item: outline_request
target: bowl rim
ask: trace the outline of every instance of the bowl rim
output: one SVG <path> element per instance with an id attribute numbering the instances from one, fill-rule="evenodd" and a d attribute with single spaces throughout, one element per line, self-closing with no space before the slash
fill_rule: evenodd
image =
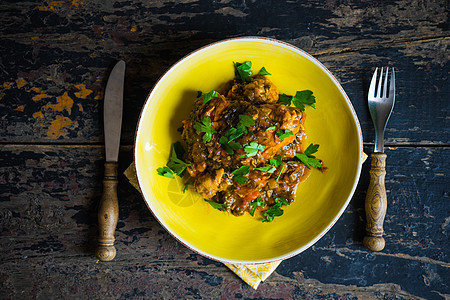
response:
<path id="1" fill-rule="evenodd" d="M 148 106 L 149 101 L 156 90 L 166 77 L 179 65 L 192 56 L 209 48 L 223 44 L 242 41 L 257 42 L 263 42 L 283 47 L 291 50 L 305 57 L 323 70 L 334 83 L 344 97 L 348 107 L 349 107 L 358 133 L 358 144 L 360 151 L 355 179 L 351 190 L 344 204 L 334 218 L 318 235 L 305 245 L 283 255 L 274 258 L 250 261 L 245 261 L 233 259 L 228 259 L 209 254 L 185 241 L 167 226 L 153 210 L 148 200 L 147 201 L 141 186 L 137 164 L 135 164 L 136 177 L 139 189 L 145 203 L 151 213 L 161 226 L 174 238 L 183 245 L 197 253 L 212 260 L 224 263 L 242 265 L 271 263 L 287 259 L 301 253 L 309 248 L 319 240 L 334 226 L 348 206 L 354 194 L 358 184 L 364 160 L 363 143 L 363 138 L 360 123 L 355 110 L 347 94 L 339 82 L 331 72 L 317 59 L 305 51 L 289 43 L 272 38 L 255 36 L 245 36 L 243 37 L 229 38 L 210 43 L 198 48 L 179 59 L 173 64 L 160 76 L 147 95 L 139 116 L 134 138 L 133 162 L 136 162 L 137 154 L 137 142 L 141 125 L 141 121 Z"/>

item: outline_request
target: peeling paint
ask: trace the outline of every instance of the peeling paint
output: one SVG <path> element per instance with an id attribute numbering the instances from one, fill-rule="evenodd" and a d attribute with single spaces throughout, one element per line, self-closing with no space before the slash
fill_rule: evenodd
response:
<path id="1" fill-rule="evenodd" d="M 74 93 L 77 98 L 84 99 L 94 91 L 91 90 L 86 88 L 85 84 L 79 84 L 74 86 L 80 91 Z"/>
<path id="2" fill-rule="evenodd" d="M 48 128 L 47 132 L 47 136 L 52 139 L 57 139 L 62 136 L 66 136 L 68 128 L 69 129 L 74 129 L 78 126 L 77 122 L 73 122 L 73 121 L 66 117 L 60 116 L 56 116 L 56 119 L 51 122 L 49 127 Z"/>
<path id="3" fill-rule="evenodd" d="M 26 106 L 22 105 L 18 107 L 14 110 L 18 111 L 23 112 L 25 107 Z"/>
<path id="4" fill-rule="evenodd" d="M 17 87 L 20 88 L 21 88 L 27 84 L 27 81 L 22 78 L 18 78 L 16 81 Z"/>
<path id="5" fill-rule="evenodd" d="M 65 110 L 69 112 L 69 114 L 71 114 L 71 110 L 73 106 L 74 102 L 70 97 L 69 97 L 67 92 L 66 92 L 61 96 L 57 97 L 57 103 L 55 104 L 49 104 L 42 107 L 45 109 L 52 109 L 52 110 L 61 112 L 61 111 Z"/>
<path id="6" fill-rule="evenodd" d="M 36 102 L 49 97 L 44 91 L 39 88 L 35 87 L 34 87 L 29 90 L 34 92 L 38 94 L 34 96 L 31 98 Z"/>

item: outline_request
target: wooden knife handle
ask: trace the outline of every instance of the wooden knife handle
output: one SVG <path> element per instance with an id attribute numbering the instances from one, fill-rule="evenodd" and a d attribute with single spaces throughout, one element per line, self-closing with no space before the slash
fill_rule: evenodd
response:
<path id="1" fill-rule="evenodd" d="M 387 205 L 387 201 L 385 185 L 385 175 L 386 173 L 385 168 L 387 155 L 384 153 L 373 153 L 371 156 L 371 160 L 370 181 L 365 201 L 365 208 L 367 221 L 366 228 L 366 235 L 363 240 L 363 243 L 366 248 L 373 251 L 380 251 L 384 249 L 385 245 L 385 241 L 383 237 L 383 224 L 386 213 Z"/>
<path id="2" fill-rule="evenodd" d="M 116 256 L 116 250 L 114 246 L 115 237 L 114 239 L 115 230 L 118 220 L 118 203 L 117 190 L 118 178 L 117 180 L 118 172 L 118 162 L 106 162 L 104 166 L 105 167 L 105 171 L 103 183 L 103 193 L 100 202 L 98 213 L 98 221 L 99 231 L 98 246 L 96 252 L 97 258 L 102 261 L 111 261 Z"/>

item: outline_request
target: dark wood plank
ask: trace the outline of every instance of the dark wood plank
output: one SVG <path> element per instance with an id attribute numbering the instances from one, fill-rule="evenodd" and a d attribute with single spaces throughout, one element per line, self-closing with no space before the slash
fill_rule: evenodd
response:
<path id="1" fill-rule="evenodd" d="M 334 227 L 310 249 L 283 262 L 276 271 L 257 291 L 253 291 L 223 265 L 198 255 L 180 244 L 165 231 L 150 214 L 139 193 L 121 175 L 119 185 L 119 221 L 116 232 L 118 255 L 112 263 L 98 263 L 93 253 L 97 234 L 96 207 L 101 191 L 103 148 L 98 146 L 60 146 L 56 145 L 25 147 L 18 145 L 2 145 L 0 149 L 0 202 L 1 206 L 0 225 L 0 276 L 6 296 L 17 297 L 23 294 L 44 298 L 69 296 L 92 297 L 118 296 L 185 298 L 194 297 L 208 298 L 241 296 L 258 298 L 353 297 L 367 299 L 380 297 L 406 299 L 420 297 L 433 300 L 450 293 L 448 282 L 450 265 L 448 243 L 449 225 L 447 189 L 450 149 L 442 147 L 430 148 L 388 148 L 386 187 L 388 196 L 388 210 L 384 228 L 386 232 L 386 249 L 379 253 L 367 251 L 362 245 L 364 230 L 364 198 L 368 183 L 368 163 L 364 165 L 362 177 L 349 207 Z M 124 170 L 132 160 L 131 147 L 123 147 L 120 156 L 121 161 L 120 170 Z"/>
<path id="2" fill-rule="evenodd" d="M 208 43 L 226 38 L 247 35 L 267 36 L 289 42 L 317 56 L 339 79 L 351 98 L 362 124 L 366 142 L 373 141 L 373 133 L 365 102 L 368 83 L 373 67 L 381 65 L 392 65 L 398 68 L 397 84 L 398 102 L 388 127 L 387 142 L 398 144 L 449 144 L 449 137 L 445 131 L 449 129 L 447 97 L 448 93 L 448 17 L 445 3 L 441 1 L 404 1 L 362 2 L 327 1 L 284 2 L 280 1 L 216 1 L 212 3 L 201 1 L 146 1 L 118 1 L 111 4 L 78 1 L 1 3 L 0 50 L 2 54 L 0 92 L 0 142 L 102 143 L 102 99 L 106 78 L 117 59 L 124 59 L 127 63 L 123 142 L 128 144 L 132 143 L 138 115 L 148 93 L 161 74 L 176 61 L 193 50 Z M 436 126 L 434 121 L 437 117 L 442 126 Z M 410 115 L 420 116 L 420 127 L 417 120 Z"/>

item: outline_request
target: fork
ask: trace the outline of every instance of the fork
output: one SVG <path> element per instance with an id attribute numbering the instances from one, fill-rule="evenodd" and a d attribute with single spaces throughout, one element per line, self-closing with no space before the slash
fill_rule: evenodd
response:
<path id="1" fill-rule="evenodd" d="M 368 101 L 369 109 L 375 129 L 375 143 L 374 152 L 371 156 L 370 182 L 366 196 L 365 206 L 367 222 L 366 227 L 366 235 L 363 240 L 364 246 L 370 250 L 375 251 L 381 251 L 385 246 L 385 241 L 383 237 L 383 224 L 386 213 L 387 203 L 385 184 L 385 175 L 386 155 L 384 152 L 384 131 L 392 111 L 395 101 L 395 72 L 393 67 L 391 71 L 390 81 L 389 79 L 389 68 L 387 68 L 383 78 L 383 68 L 380 69 L 380 73 L 378 81 L 378 68 L 376 68 L 371 81 L 368 94 Z"/>

